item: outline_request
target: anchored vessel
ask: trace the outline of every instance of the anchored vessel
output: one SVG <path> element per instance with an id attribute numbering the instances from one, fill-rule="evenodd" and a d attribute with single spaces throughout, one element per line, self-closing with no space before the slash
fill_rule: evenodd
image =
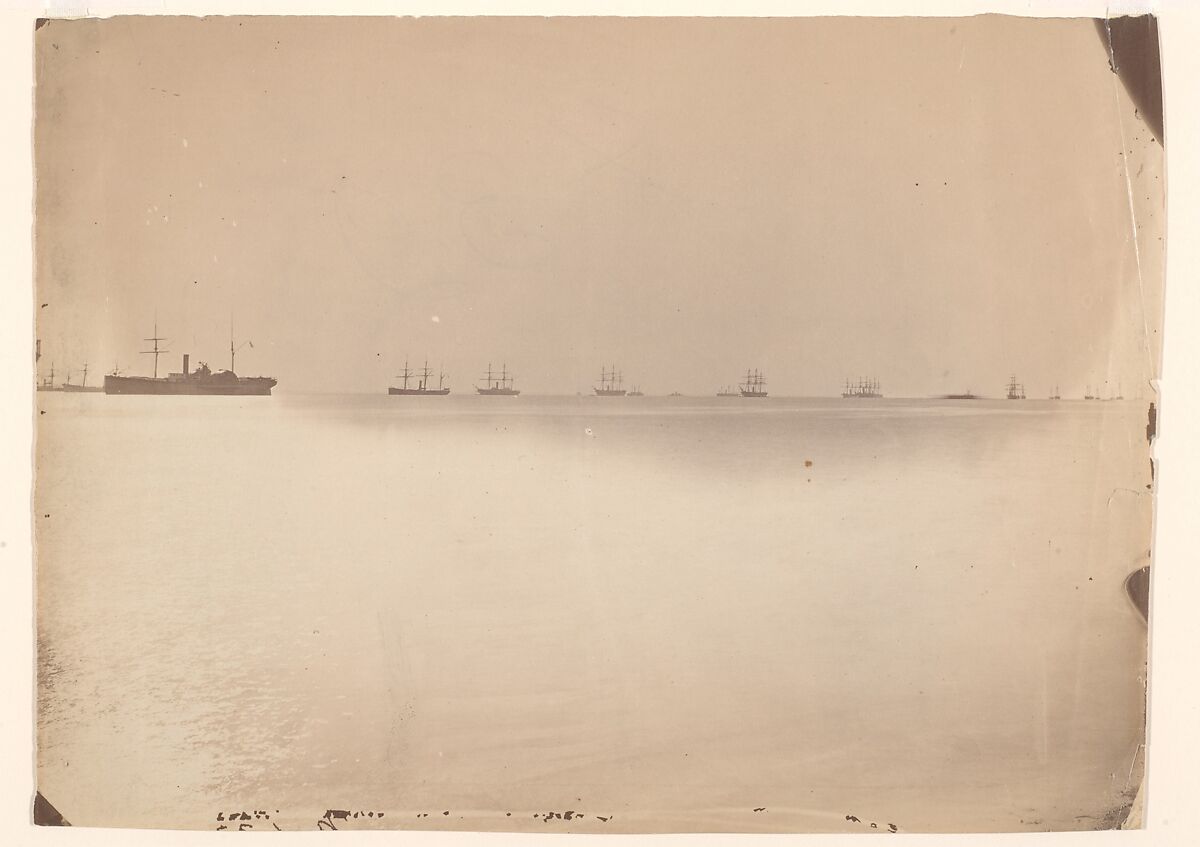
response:
<path id="1" fill-rule="evenodd" d="M 502 365 L 501 375 L 493 375 L 492 367 L 489 362 L 487 373 L 485 376 L 486 386 L 482 387 L 476 386 L 477 393 L 481 395 L 496 396 L 516 396 L 520 394 L 520 390 L 513 388 L 513 375 L 507 374 L 506 365 Z"/>
<path id="2" fill-rule="evenodd" d="M 975 395 L 969 391 L 962 393 L 942 395 L 940 399 L 955 400 L 975 400 L 980 398 L 976 395 Z"/>
<path id="3" fill-rule="evenodd" d="M 1015 376 L 1011 376 L 1007 388 L 1006 400 L 1022 400 L 1026 399 L 1025 391 L 1023 384 L 1018 384 L 1015 379 Z"/>
<path id="4" fill-rule="evenodd" d="M 52 363 L 48 376 L 43 378 L 41 382 L 37 386 L 37 391 L 41 392 L 46 391 L 61 391 L 62 387 L 54 385 L 54 368 Z"/>
<path id="5" fill-rule="evenodd" d="M 842 394 L 842 398 L 871 399 L 882 398 L 881 386 L 878 380 L 873 378 L 861 378 L 854 384 L 848 378 L 845 382 L 845 387 Z"/>
<path id="6" fill-rule="evenodd" d="M 739 397 L 740 393 L 732 386 L 724 386 L 716 394 L 717 397 Z"/>
<path id="7" fill-rule="evenodd" d="M 1054 392 L 1048 399 L 1053 400 L 1061 400 L 1061 394 L 1060 396 L 1059 386 L 1056 384 Z"/>
<path id="8" fill-rule="evenodd" d="M 72 384 L 70 381 L 70 375 L 69 371 L 66 383 L 60 389 L 65 392 L 81 392 L 96 393 L 105 391 L 102 386 L 88 386 L 86 382 L 89 367 L 86 362 L 82 370 L 82 380 L 80 384 Z"/>
<path id="9" fill-rule="evenodd" d="M 764 375 L 757 369 L 752 371 L 747 370 L 745 382 L 739 386 L 740 394 L 743 397 L 765 398 L 768 394 L 765 388 L 766 381 Z"/>
<path id="10" fill-rule="evenodd" d="M 230 350 L 231 360 L 230 369 L 214 372 L 203 361 L 195 371 L 189 369 L 189 354 L 182 354 L 182 372 L 169 374 L 161 379 L 157 375 L 158 356 L 169 351 L 159 348 L 159 342 L 167 340 L 157 335 L 157 324 L 153 336 L 144 340 L 153 342 L 153 350 L 141 352 L 154 355 L 154 373 L 153 377 L 124 376 L 115 372 L 105 376 L 104 389 L 105 394 L 168 395 L 220 395 L 267 396 L 278 382 L 272 377 L 238 377 L 234 370 L 236 354 L 240 348 L 236 347 L 231 330 Z M 251 342 L 245 342 L 242 346 L 253 346 Z"/>
<path id="11" fill-rule="evenodd" d="M 388 395 L 399 395 L 444 396 L 450 393 L 449 387 L 444 387 L 445 374 L 439 371 L 439 379 L 437 388 L 431 386 L 431 370 L 426 359 L 424 366 L 420 372 L 415 373 L 409 369 L 407 358 L 403 371 L 397 378 L 402 380 L 402 387 L 388 387 Z M 409 383 L 410 379 L 415 379 L 415 385 L 410 388 Z"/>
<path id="12" fill-rule="evenodd" d="M 599 386 L 593 389 L 596 396 L 626 396 L 627 392 L 622 386 L 623 382 L 621 374 L 617 372 L 614 364 L 611 369 L 605 370 L 602 366 L 602 377 Z"/>
<path id="13" fill-rule="evenodd" d="M 627 396 L 634 397 L 640 397 L 644 396 L 644 392 L 640 391 L 640 387 L 635 386 L 631 391 L 629 391 Z"/>

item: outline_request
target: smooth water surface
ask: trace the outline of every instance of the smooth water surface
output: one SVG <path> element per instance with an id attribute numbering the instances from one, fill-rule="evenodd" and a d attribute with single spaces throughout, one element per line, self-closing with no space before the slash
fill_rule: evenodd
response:
<path id="1" fill-rule="evenodd" d="M 231 810 L 270 811 L 254 828 L 314 829 L 327 808 L 383 812 L 344 825 L 452 829 L 789 831 L 936 830 L 1086 829 L 1109 824 L 1139 778 L 1146 629 L 1123 592 L 1122 579 L 1146 561 L 1151 519 L 1144 405 L 1138 403 L 640 398 L 301 396 L 226 398 L 39 394 L 37 462 L 38 618 L 38 788 L 74 824 L 216 829 Z"/>

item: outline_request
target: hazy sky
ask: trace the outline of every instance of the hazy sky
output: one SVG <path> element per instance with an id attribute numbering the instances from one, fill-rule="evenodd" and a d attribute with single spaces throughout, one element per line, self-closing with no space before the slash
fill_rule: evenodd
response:
<path id="1" fill-rule="evenodd" d="M 649 393 L 709 393 L 757 366 L 776 394 L 836 394 L 845 376 L 876 375 L 893 396 L 971 390 L 998 395 L 1011 372 L 1035 395 L 1076 393 L 1107 379 L 1134 396 L 1156 362 L 1162 304 L 1163 154 L 1112 73 L 1092 20 L 973 19 L 535 19 L 127 18 L 52 22 L 37 32 L 37 235 L 40 366 L 149 374 L 151 357 L 139 355 L 155 319 L 170 351 L 159 370 L 178 370 L 181 353 L 227 368 L 230 318 L 255 346 L 238 355 L 238 372 L 276 376 L 280 391 L 383 391 L 408 357 L 446 366 L 454 391 L 469 391 L 489 362 L 507 362 L 527 393 L 587 392 L 609 362 Z"/>

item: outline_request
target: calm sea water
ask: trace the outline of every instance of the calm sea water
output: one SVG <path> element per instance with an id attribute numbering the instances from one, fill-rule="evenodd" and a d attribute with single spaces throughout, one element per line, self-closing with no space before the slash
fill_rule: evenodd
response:
<path id="1" fill-rule="evenodd" d="M 254 828 L 315 829 L 328 808 L 374 813 L 336 826 L 548 831 L 713 830 L 857 831 L 894 824 L 900 831 L 1068 829 L 1101 827 L 1139 778 L 1147 630 L 1122 590 L 1124 576 L 1146 562 L 1151 517 L 1143 403 L 898 401 L 320 396 L 146 398 L 40 394 L 37 455 L 38 627 L 38 788 L 73 824 L 216 829 L 231 812 L 246 811 Z"/>

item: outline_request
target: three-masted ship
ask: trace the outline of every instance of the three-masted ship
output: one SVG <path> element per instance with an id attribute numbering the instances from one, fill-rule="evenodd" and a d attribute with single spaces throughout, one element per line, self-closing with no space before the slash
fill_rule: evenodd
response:
<path id="1" fill-rule="evenodd" d="M 609 370 L 602 367 L 602 373 L 600 385 L 593 388 L 594 392 L 596 396 L 626 396 L 627 392 L 623 387 L 623 381 L 622 376 L 613 365 Z"/>
<path id="2" fill-rule="evenodd" d="M 769 395 L 765 387 L 766 383 L 765 376 L 757 369 L 747 371 L 744 383 L 739 385 L 739 390 L 742 397 L 764 398 Z"/>
<path id="3" fill-rule="evenodd" d="M 450 388 L 445 385 L 446 374 L 439 370 L 439 377 L 437 387 L 432 386 L 432 372 L 426 360 L 422 369 L 418 372 L 411 371 L 407 358 L 402 374 L 396 376 L 402 381 L 401 387 L 389 386 L 388 395 L 425 396 L 442 396 L 450 394 Z M 414 384 L 410 386 L 410 379 Z"/>
<path id="4" fill-rule="evenodd" d="M 500 374 L 494 376 L 491 363 L 489 363 L 487 372 L 484 376 L 485 383 L 484 387 L 476 386 L 477 394 L 489 396 L 516 396 L 520 394 L 520 390 L 514 388 L 514 376 L 507 372 L 506 364 L 503 364 Z"/>
<path id="5" fill-rule="evenodd" d="M 855 384 L 850 379 L 846 379 L 842 397 L 846 399 L 877 399 L 882 398 L 881 385 L 878 379 L 871 377 L 859 378 Z"/>
<path id="6" fill-rule="evenodd" d="M 739 391 L 733 386 L 723 386 L 716 394 L 717 397 L 739 397 L 740 395 Z"/>
<path id="7" fill-rule="evenodd" d="M 1014 376 L 1010 376 L 1010 380 L 1007 386 L 1007 390 L 1006 399 L 1011 400 L 1022 400 L 1026 399 L 1025 390 L 1023 384 L 1018 384 Z"/>

